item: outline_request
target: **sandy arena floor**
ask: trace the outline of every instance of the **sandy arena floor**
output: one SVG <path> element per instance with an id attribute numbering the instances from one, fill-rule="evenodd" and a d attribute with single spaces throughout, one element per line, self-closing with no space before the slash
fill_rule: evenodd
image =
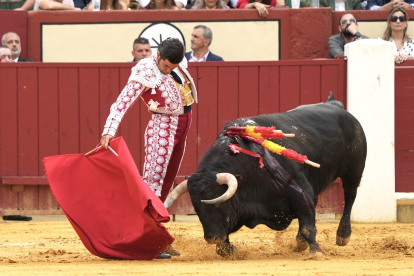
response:
<path id="1" fill-rule="evenodd" d="M 196 216 L 178 216 L 177 221 L 165 224 L 176 239 L 174 246 L 183 254 L 170 260 L 138 261 L 107 260 L 96 257 L 87 251 L 64 216 L 34 216 L 32 222 L 10 222 L 0 221 L 0 275 L 31 275 L 158 275 L 291 275 L 414 275 L 414 224 L 353 224 L 353 232 L 350 243 L 344 247 L 335 246 L 336 232 L 338 221 L 318 221 L 318 242 L 326 254 L 325 258 L 317 260 L 307 259 L 307 252 L 293 253 L 294 238 L 297 232 L 298 225 L 295 221 L 287 230 L 280 232 L 273 231 L 264 226 L 260 226 L 253 229 L 244 228 L 229 237 L 232 243 L 238 247 L 240 254 L 233 260 L 224 260 L 215 253 L 215 245 L 209 245 L 204 241 L 202 228 Z"/>

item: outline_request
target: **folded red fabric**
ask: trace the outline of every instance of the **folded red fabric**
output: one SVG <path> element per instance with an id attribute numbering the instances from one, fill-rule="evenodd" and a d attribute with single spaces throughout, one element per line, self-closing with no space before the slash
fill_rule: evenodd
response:
<path id="1" fill-rule="evenodd" d="M 118 157 L 108 150 L 102 149 L 87 157 L 83 154 L 72 154 L 47 157 L 43 160 L 46 170 L 46 174 L 52 191 L 64 212 L 85 246 L 94 255 L 104 258 L 111 258 L 145 260 L 153 259 L 175 240 L 161 223 L 170 221 L 168 212 L 161 201 L 146 184 L 141 178 L 133 159 L 122 137 L 118 137 L 110 142 L 110 146 L 118 153 Z"/>

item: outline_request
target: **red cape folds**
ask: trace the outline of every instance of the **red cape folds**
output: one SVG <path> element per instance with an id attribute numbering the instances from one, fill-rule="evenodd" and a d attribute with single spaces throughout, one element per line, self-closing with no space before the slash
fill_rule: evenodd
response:
<path id="1" fill-rule="evenodd" d="M 72 154 L 48 157 L 43 160 L 51 190 L 85 246 L 94 255 L 104 258 L 112 258 L 146 260 L 153 259 L 175 240 L 161 223 L 170 221 L 168 212 L 161 201 L 141 178 L 136 166 L 122 137 L 110 141 L 110 145 L 118 154 L 119 158 L 108 150 L 103 149 L 87 157 L 83 154 Z"/>

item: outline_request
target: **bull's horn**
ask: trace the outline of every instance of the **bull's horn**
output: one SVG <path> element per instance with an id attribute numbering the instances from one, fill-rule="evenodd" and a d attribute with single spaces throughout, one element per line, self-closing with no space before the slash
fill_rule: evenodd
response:
<path id="1" fill-rule="evenodd" d="M 187 180 L 184 180 L 184 181 L 177 185 L 170 194 L 169 194 L 164 202 L 164 207 L 165 205 L 166 209 L 169 209 L 174 202 L 182 195 L 187 192 L 188 192 L 187 185 Z"/>
<path id="2" fill-rule="evenodd" d="M 236 190 L 237 190 L 238 184 L 237 180 L 235 176 L 229 173 L 218 173 L 217 176 L 217 181 L 220 185 L 224 184 L 228 184 L 228 188 L 226 192 L 222 195 L 221 196 L 211 200 L 201 200 L 202 203 L 213 204 L 215 204 L 223 202 L 229 199 L 235 194 Z"/>

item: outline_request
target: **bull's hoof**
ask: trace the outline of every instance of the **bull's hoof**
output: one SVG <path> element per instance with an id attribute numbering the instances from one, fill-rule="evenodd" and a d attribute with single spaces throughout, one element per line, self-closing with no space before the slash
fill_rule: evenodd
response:
<path id="1" fill-rule="evenodd" d="M 296 249 L 295 247 L 293 251 L 296 252 L 301 252 L 307 249 L 308 247 L 308 243 L 302 235 L 298 232 L 296 238 Z"/>
<path id="2" fill-rule="evenodd" d="M 293 251 L 296 252 L 301 252 L 307 249 L 308 247 L 308 243 L 303 238 L 301 239 L 296 238 L 298 239 L 296 239 L 297 243 L 296 246 Z"/>
<path id="3" fill-rule="evenodd" d="M 238 250 L 235 246 L 228 243 L 223 243 L 225 244 L 217 244 L 216 247 L 216 253 L 219 255 L 224 258 L 228 258 L 237 254 Z"/>
<path id="4" fill-rule="evenodd" d="M 321 251 L 316 251 L 316 250 L 314 251 L 310 251 L 308 255 L 308 259 L 323 259 L 325 258 L 325 254 Z"/>
<path id="5" fill-rule="evenodd" d="M 336 244 L 339 246 L 343 246 L 347 245 L 350 239 L 351 235 L 347 236 L 349 237 L 344 238 L 337 235 L 336 240 Z"/>

